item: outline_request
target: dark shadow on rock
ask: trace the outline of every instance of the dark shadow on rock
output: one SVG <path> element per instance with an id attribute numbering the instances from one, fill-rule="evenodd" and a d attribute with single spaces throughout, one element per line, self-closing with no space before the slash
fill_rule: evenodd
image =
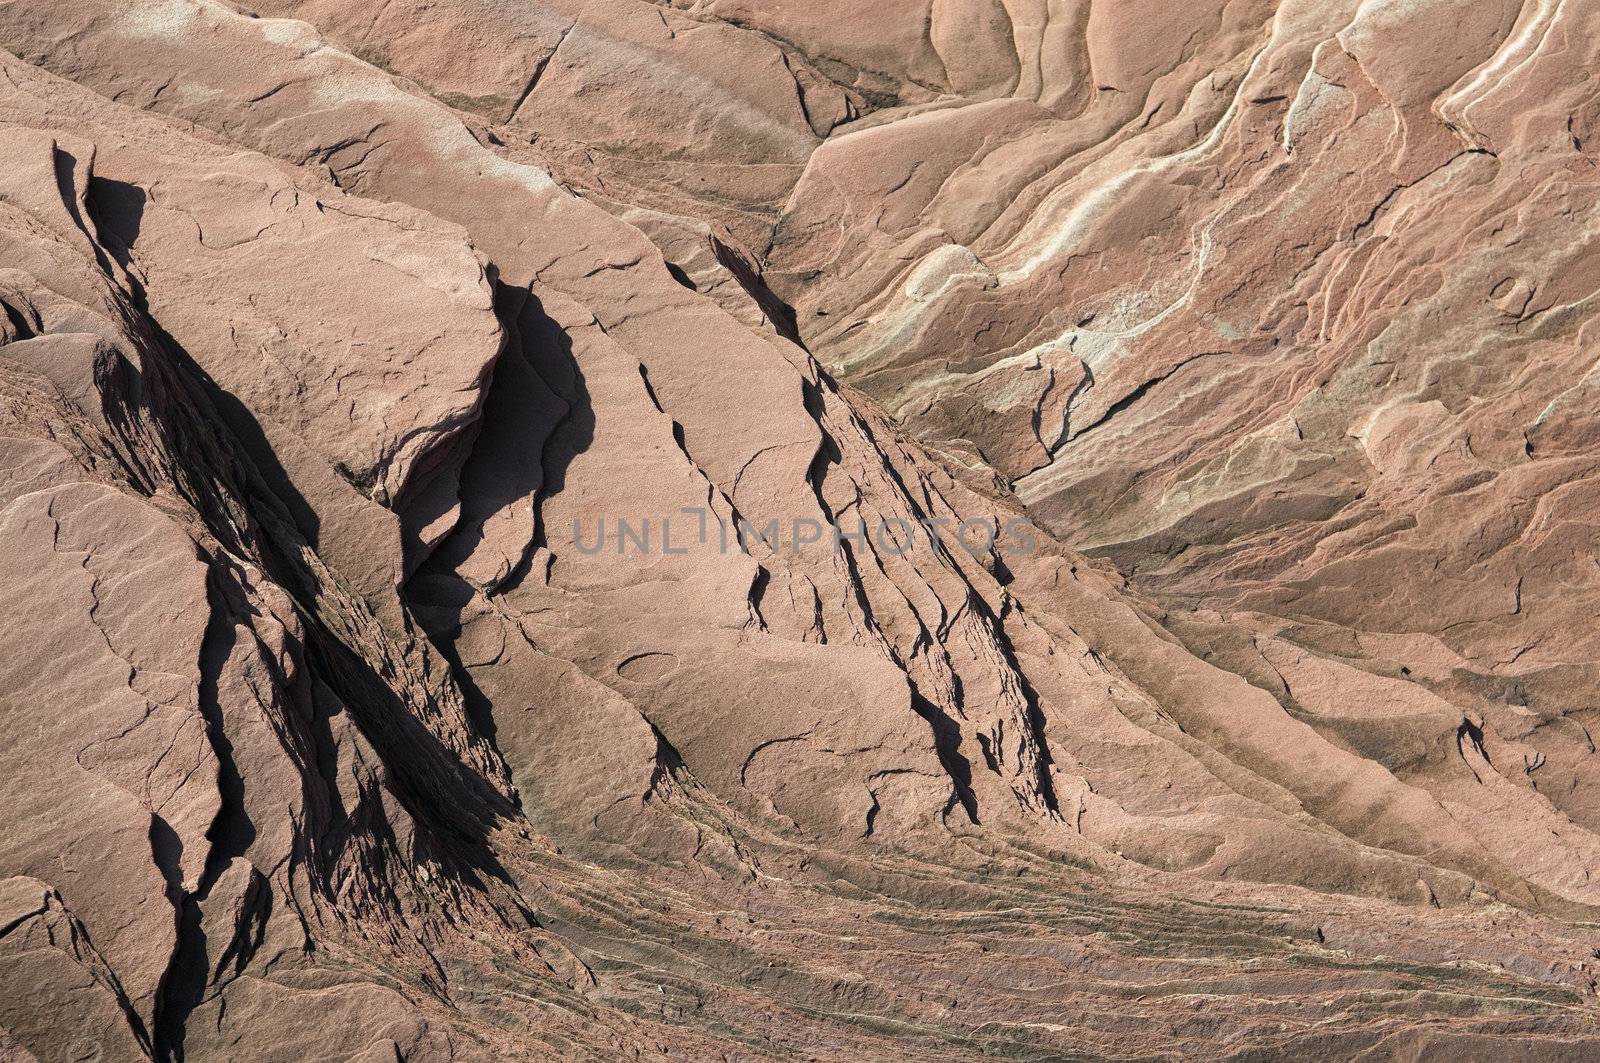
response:
<path id="1" fill-rule="evenodd" d="M 698 290 L 693 281 L 681 267 L 667 260 L 666 267 L 669 274 L 682 286 L 693 292 Z"/>
<path id="2" fill-rule="evenodd" d="M 218 691 L 220 677 L 238 641 L 241 622 L 246 622 L 251 611 L 233 562 L 213 554 L 208 567 L 207 594 L 211 612 L 200 655 L 199 704 L 218 763 L 217 785 L 222 806 L 206 834 L 211 847 L 200 883 L 192 894 L 173 893 L 179 920 L 178 937 L 159 990 L 155 1020 L 155 1047 L 158 1060 L 183 1063 L 187 1023 L 191 1012 L 203 1002 L 217 959 L 211 955 L 203 928 L 201 905 L 207 900 L 218 879 L 235 858 L 244 856 L 258 834 L 245 806 L 245 782 L 233 755 Z"/>
<path id="3" fill-rule="evenodd" d="M 131 264 L 131 249 L 140 234 L 147 197 L 144 189 L 132 184 L 95 175 L 90 178 L 88 193 L 93 217 L 106 250 L 125 268 Z"/>
<path id="4" fill-rule="evenodd" d="M 485 404 L 480 430 L 460 475 L 461 517 L 451 535 L 437 547 L 405 587 L 403 595 L 446 660 L 465 695 L 472 725 L 493 744 L 497 734 L 492 705 L 471 678 L 456 649 L 463 613 L 472 603 L 476 590 L 457 570 L 483 542 L 484 523 L 497 513 L 523 505 L 533 510 L 533 534 L 505 577 L 486 591 L 494 594 L 514 587 L 528 576 L 534 552 L 546 543 L 539 514 L 540 501 L 564 489 L 569 462 L 591 446 L 595 419 L 582 373 L 575 359 L 570 337 L 527 289 L 511 287 L 495 281 L 495 307 L 509 335 L 507 351 L 499 359 Z"/>
<path id="5" fill-rule="evenodd" d="M 142 339 L 147 406 L 182 467 L 174 472 L 213 535 L 228 547 L 257 562 L 271 579 L 294 596 L 305 624 L 305 656 L 310 671 L 333 691 L 385 766 L 383 781 L 418 826 L 417 858 L 435 857 L 464 881 L 480 885 L 485 876 L 514 886 L 487 842 L 493 828 L 516 812 L 489 781 L 433 735 L 375 665 L 343 639 L 363 632 L 360 613 L 350 614 L 351 600 L 305 562 L 305 550 L 315 551 L 321 521 L 278 458 L 262 425 L 244 403 L 221 387 L 150 314 L 148 300 L 136 275 L 128 276 L 128 294 L 147 332 Z M 90 213 L 131 257 L 145 194 L 120 182 L 91 182 Z M 240 799 L 250 780 L 236 768 L 232 785 L 224 769 L 224 799 Z M 228 761 L 232 752 L 225 746 L 216 747 L 220 759 Z"/>
<path id="6" fill-rule="evenodd" d="M 716 258 L 732 275 L 757 304 L 780 335 L 801 346 L 796 315 L 792 307 L 773 292 L 761 277 L 758 269 L 727 245 L 713 237 L 711 243 Z"/>
<path id="7" fill-rule="evenodd" d="M 970 761 L 961 751 L 962 738 L 958 724 L 935 704 L 916 691 L 913 684 L 911 703 L 913 710 L 928 723 L 932 732 L 936 755 L 953 783 L 954 803 L 959 803 L 973 825 L 979 825 L 980 821 L 976 798 L 972 785 L 972 770 Z"/>

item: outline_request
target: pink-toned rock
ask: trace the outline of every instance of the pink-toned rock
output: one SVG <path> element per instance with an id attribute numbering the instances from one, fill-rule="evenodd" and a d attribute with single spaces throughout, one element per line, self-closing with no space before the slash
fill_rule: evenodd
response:
<path id="1" fill-rule="evenodd" d="M 452 1059 L 1587 1058 L 1594 1054 L 1596 892 L 1594 360 L 1592 14 L 1575 5 L 993 1 L 778 5 L 729 0 L 394 1 L 0 2 L 0 541 L 0 709 L 11 734 L 0 802 L 0 1059 Z"/>

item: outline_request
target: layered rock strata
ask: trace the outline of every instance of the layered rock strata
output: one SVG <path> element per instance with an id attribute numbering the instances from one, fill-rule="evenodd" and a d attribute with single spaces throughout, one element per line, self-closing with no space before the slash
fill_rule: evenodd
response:
<path id="1" fill-rule="evenodd" d="M 1595 565 L 1593 387 L 1594 11 L 1575 3 L 1027 3 L 480 2 L 49 3 L 0 2 L 0 568 L 0 758 L 0 1059 L 168 1060 L 1469 1058 L 1586 1059 L 1596 1051 Z"/>

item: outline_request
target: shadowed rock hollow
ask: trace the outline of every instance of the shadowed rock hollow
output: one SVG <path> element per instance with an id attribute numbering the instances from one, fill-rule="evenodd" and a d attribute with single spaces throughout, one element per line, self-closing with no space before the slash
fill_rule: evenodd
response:
<path id="1" fill-rule="evenodd" d="M 1600 790 L 1596 522 L 1600 509 L 1600 6 L 1569 0 L 1063 0 L 435 0 L 7 1 L 0 20 L 0 1060 L 208 1061 L 1354 1059 L 1584 1060 L 1599 1054 Z"/>

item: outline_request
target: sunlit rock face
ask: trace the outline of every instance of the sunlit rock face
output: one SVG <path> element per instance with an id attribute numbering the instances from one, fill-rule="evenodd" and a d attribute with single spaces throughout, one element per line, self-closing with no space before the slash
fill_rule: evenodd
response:
<path id="1" fill-rule="evenodd" d="M 1580 1060 L 1597 1057 L 1599 566 L 1600 6 L 1568 0 L 1099 0 L 396 0 L 383 6 L 336 0 L 9 0 L 0 19 L 0 1060 L 215 1061 L 1338 1059 Z"/>

